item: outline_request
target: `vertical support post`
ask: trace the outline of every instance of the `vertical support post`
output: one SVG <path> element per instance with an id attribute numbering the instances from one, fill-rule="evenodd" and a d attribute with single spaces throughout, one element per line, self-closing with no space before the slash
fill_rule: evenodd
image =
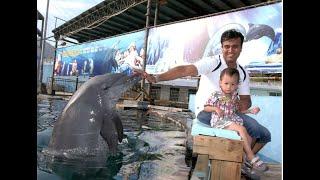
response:
<path id="1" fill-rule="evenodd" d="M 54 80 L 54 76 L 55 66 L 57 54 L 57 49 L 59 37 L 56 37 L 55 35 L 55 47 L 53 63 L 51 81 L 51 95 L 54 95 L 53 86 Z M 55 27 L 56 29 L 57 18 L 56 16 L 55 19 L 56 17 L 55 22 Z"/>
<path id="2" fill-rule="evenodd" d="M 144 61 L 143 64 L 143 71 L 145 71 L 146 67 L 146 62 L 147 64 L 146 60 L 148 55 L 147 50 L 148 37 L 149 31 L 149 20 L 151 5 L 151 0 L 148 0 L 147 6 L 146 21 L 146 32 L 144 42 L 144 49 L 145 55 L 143 61 Z M 143 101 L 145 96 L 144 95 L 144 91 L 145 79 L 142 79 L 141 86 L 141 91 L 142 89 L 141 94 L 142 92 L 141 100 Z"/>
<path id="3" fill-rule="evenodd" d="M 39 84 L 38 88 L 39 88 L 38 90 L 40 93 L 41 89 L 42 80 L 43 72 L 43 60 L 45 45 L 46 35 L 47 27 L 48 17 L 49 5 L 49 1 L 51 0 L 47 0 L 47 7 L 46 11 L 45 24 L 45 28 L 43 34 L 41 50 L 40 59 L 39 75 L 38 79 L 39 78 L 38 80 Z"/>
<path id="4" fill-rule="evenodd" d="M 76 82 L 75 91 L 77 91 L 78 87 L 78 73 L 76 77 Z"/>
<path id="5" fill-rule="evenodd" d="M 41 31 L 40 44 L 40 48 L 41 48 L 42 48 L 43 34 L 44 23 L 44 19 L 42 19 L 41 22 Z M 38 79 L 40 74 L 41 58 L 42 50 L 40 49 L 40 57 L 39 61 L 37 63 L 37 77 Z M 41 87 L 41 82 L 37 81 L 37 93 L 40 93 Z"/>
<path id="6" fill-rule="evenodd" d="M 158 25 L 157 24 L 159 11 L 159 0 L 154 0 L 156 1 L 155 4 L 156 6 L 155 7 L 154 22 L 154 26 Z M 148 92 L 150 96 L 151 92 L 152 83 L 149 83 L 149 85 Z"/>
<path id="7" fill-rule="evenodd" d="M 54 74 L 56 61 L 57 51 L 58 39 L 56 39 L 55 46 L 55 50 L 53 62 L 51 81 L 51 95 L 54 95 L 53 85 L 54 83 Z"/>
<path id="8" fill-rule="evenodd" d="M 43 38 L 44 33 L 43 35 L 44 29 L 44 21 L 45 21 L 43 18 L 41 26 L 41 31 L 42 35 L 41 36 L 40 47 L 42 47 L 42 43 L 44 36 Z"/>
<path id="9" fill-rule="evenodd" d="M 158 16 L 159 9 L 158 11 L 159 4 L 159 0 L 156 0 L 155 12 L 154 21 L 154 26 L 158 25 L 157 24 Z"/>

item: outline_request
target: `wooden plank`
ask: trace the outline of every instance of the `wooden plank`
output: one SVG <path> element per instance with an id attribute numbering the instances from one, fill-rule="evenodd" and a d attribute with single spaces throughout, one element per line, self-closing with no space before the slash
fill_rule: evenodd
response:
<path id="1" fill-rule="evenodd" d="M 211 160 L 211 170 L 210 177 L 211 175 L 210 179 L 213 180 L 219 180 L 220 178 L 221 165 L 221 161 L 219 160 Z"/>
<path id="2" fill-rule="evenodd" d="M 176 108 L 172 107 L 160 106 L 152 105 L 148 105 L 148 109 L 149 108 L 160 110 L 172 112 L 181 112 L 184 110 L 181 108 Z"/>
<path id="3" fill-rule="evenodd" d="M 224 162 L 223 165 L 224 165 L 223 172 L 225 178 L 222 179 L 238 180 L 241 178 L 241 163 L 222 161 Z"/>
<path id="4" fill-rule="evenodd" d="M 226 161 L 216 160 L 211 160 L 211 180 L 240 180 L 241 176 L 241 163 L 235 162 Z"/>
<path id="5" fill-rule="evenodd" d="M 147 109 L 147 108 L 149 104 L 149 102 L 145 101 L 129 100 L 124 100 L 123 103 L 123 107 L 126 108 L 134 108 L 143 109 Z"/>
<path id="6" fill-rule="evenodd" d="M 222 160 L 238 162 L 242 162 L 243 150 L 243 141 L 237 140 L 228 139 L 224 138 L 208 136 L 196 135 L 198 136 L 194 136 L 193 143 L 193 153 L 204 154 L 208 154 L 210 159 Z"/>
<path id="7" fill-rule="evenodd" d="M 207 180 L 208 178 L 209 168 L 208 163 L 209 165 L 209 156 L 207 155 L 203 155 L 199 154 L 197 158 L 197 160 L 195 168 L 193 171 L 192 175 L 193 179 L 202 179 Z"/>

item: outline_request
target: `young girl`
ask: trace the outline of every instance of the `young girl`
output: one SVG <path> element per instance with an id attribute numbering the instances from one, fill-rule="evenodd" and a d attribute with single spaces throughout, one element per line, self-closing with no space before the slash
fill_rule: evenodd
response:
<path id="1" fill-rule="evenodd" d="M 233 68 L 226 68 L 221 72 L 220 77 L 220 86 L 221 92 L 213 92 L 212 94 L 206 103 L 204 109 L 207 112 L 212 112 L 212 117 L 210 123 L 212 127 L 217 128 L 232 130 L 238 132 L 244 142 L 244 150 L 246 154 L 247 161 L 249 162 L 253 169 L 260 171 L 265 171 L 268 169 L 265 163 L 262 162 L 257 156 L 255 157 L 250 145 L 252 140 L 248 133 L 243 125 L 243 120 L 236 114 L 238 101 L 237 92 L 239 81 L 239 73 L 237 69 Z M 249 113 L 256 114 L 261 110 L 257 107 L 241 112 L 242 113 Z"/>

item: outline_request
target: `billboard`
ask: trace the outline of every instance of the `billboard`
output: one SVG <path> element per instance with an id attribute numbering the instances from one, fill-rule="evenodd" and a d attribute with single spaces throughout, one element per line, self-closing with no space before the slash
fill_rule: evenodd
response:
<path id="1" fill-rule="evenodd" d="M 245 37 L 241 54 L 238 59 L 239 63 L 252 73 L 282 73 L 282 2 L 278 3 L 252 8 L 194 20 L 183 22 L 152 28 L 149 31 L 147 51 L 146 72 L 156 74 L 164 72 L 176 66 L 195 62 L 204 57 L 218 55 L 221 51 L 221 46 L 220 39 L 221 35 L 225 30 L 232 29 L 236 29 L 242 33 Z M 115 37 L 82 44 L 58 49 L 54 75 L 59 76 L 87 75 L 92 76 L 107 73 L 123 72 L 127 74 L 132 74 L 132 68 L 142 68 L 145 54 L 143 46 L 145 35 L 145 30 Z"/>
<path id="2" fill-rule="evenodd" d="M 247 67 L 250 73 L 250 68 L 259 71 L 266 71 L 270 73 L 282 73 L 282 2 L 270 5 L 257 7 L 210 17 L 153 28 L 149 30 L 146 72 L 155 74 L 164 72 L 176 66 L 195 62 L 204 57 L 216 55 L 221 53 L 221 45 L 220 38 L 223 32 L 229 29 L 236 29 L 242 33 L 245 37 L 241 54 L 238 61 L 241 65 Z"/>
<path id="3" fill-rule="evenodd" d="M 142 59 L 145 54 L 143 49 L 143 45 L 145 36 L 145 32 L 143 31 L 133 33 L 106 39 L 100 40 L 92 42 L 57 49 L 57 55 L 55 67 L 55 76 L 93 76 L 108 73 L 122 72 L 128 74 L 132 73 L 132 67 L 138 68 L 142 68 L 143 64 L 143 60 Z"/>

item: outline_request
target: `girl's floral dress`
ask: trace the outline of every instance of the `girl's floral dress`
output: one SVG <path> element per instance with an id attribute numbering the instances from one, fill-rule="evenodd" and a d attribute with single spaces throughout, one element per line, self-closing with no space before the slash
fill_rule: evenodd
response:
<path id="1" fill-rule="evenodd" d="M 217 107 L 224 111 L 224 115 L 223 117 L 219 117 L 217 113 L 215 112 L 212 113 L 211 122 L 210 120 L 210 125 L 215 128 L 222 128 L 222 129 L 229 125 L 233 122 L 240 125 L 243 125 L 243 120 L 235 113 L 237 109 L 238 97 L 237 91 L 236 91 L 230 96 L 231 95 L 226 95 L 222 92 L 217 91 L 212 93 L 205 105 L 205 106 L 208 105 L 212 106 Z"/>

